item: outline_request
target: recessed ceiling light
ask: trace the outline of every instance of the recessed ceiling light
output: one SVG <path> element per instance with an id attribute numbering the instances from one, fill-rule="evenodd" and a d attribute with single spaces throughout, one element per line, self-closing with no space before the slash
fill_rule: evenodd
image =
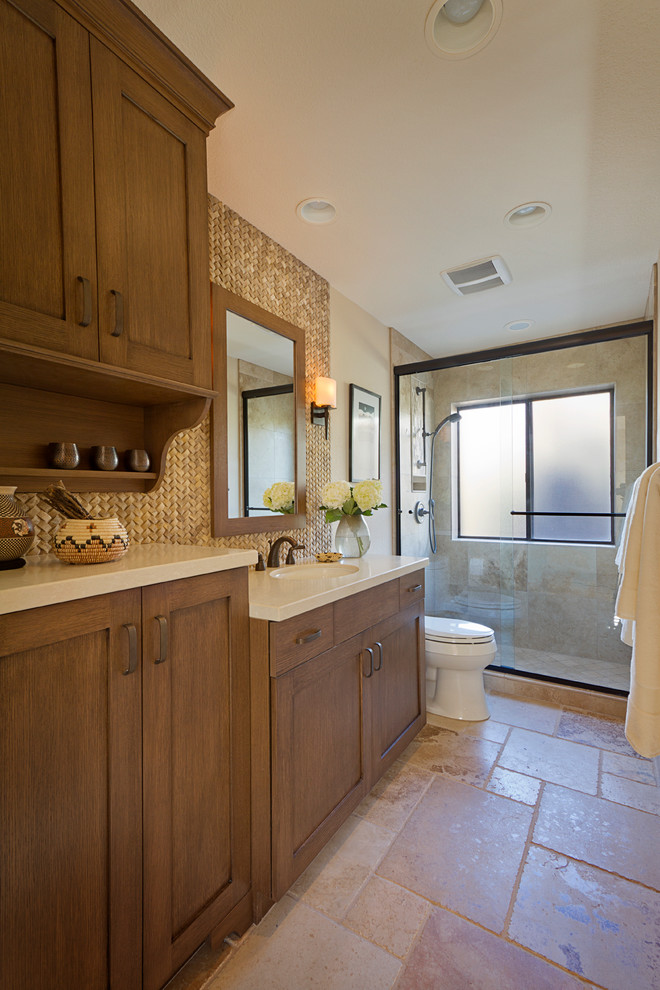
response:
<path id="1" fill-rule="evenodd" d="M 435 55 L 450 59 L 462 59 L 471 56 L 486 46 L 497 32 L 502 16 L 502 0 L 436 0 L 427 16 L 425 24 L 425 35 L 428 46 Z"/>
<path id="2" fill-rule="evenodd" d="M 512 332 L 522 332 L 534 325 L 534 320 L 515 320 L 508 323 L 504 326 L 505 330 Z"/>
<path id="3" fill-rule="evenodd" d="M 552 210 L 549 204 L 542 202 L 531 202 L 516 207 L 508 212 L 503 221 L 508 225 L 515 228 L 527 228 L 535 226 L 543 222 L 550 214 Z"/>
<path id="4" fill-rule="evenodd" d="M 335 220 L 336 216 L 336 209 L 329 201 L 316 197 L 305 200 L 298 204 L 296 211 L 298 216 L 305 221 L 312 224 L 328 224 Z"/>

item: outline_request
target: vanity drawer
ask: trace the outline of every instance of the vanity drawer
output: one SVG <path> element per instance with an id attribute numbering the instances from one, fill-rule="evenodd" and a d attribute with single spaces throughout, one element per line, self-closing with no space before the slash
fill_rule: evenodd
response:
<path id="1" fill-rule="evenodd" d="M 334 645 L 334 606 L 330 604 L 282 621 L 270 623 L 270 676 L 277 676 L 322 653 Z"/>
<path id="2" fill-rule="evenodd" d="M 424 598 L 424 570 L 419 570 L 400 578 L 398 582 L 399 584 L 400 608 L 403 609 L 412 604 Z"/>
<path id="3" fill-rule="evenodd" d="M 335 603 L 335 643 L 344 642 L 360 632 L 372 626 L 377 622 L 399 611 L 399 588 L 397 579 L 348 597 Z"/>

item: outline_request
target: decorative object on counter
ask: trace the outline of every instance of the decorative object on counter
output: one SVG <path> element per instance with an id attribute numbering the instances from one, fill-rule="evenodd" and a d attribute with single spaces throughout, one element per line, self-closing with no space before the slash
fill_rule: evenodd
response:
<path id="1" fill-rule="evenodd" d="M 129 470 L 137 472 L 148 472 L 151 464 L 149 455 L 147 451 L 143 449 L 131 449 L 126 451 L 126 465 Z"/>
<path id="2" fill-rule="evenodd" d="M 74 564 L 85 564 L 111 562 L 122 556 L 129 549 L 129 539 L 126 529 L 116 517 L 96 519 L 92 517 L 87 509 L 79 499 L 61 485 L 50 486 L 42 494 L 42 499 L 53 508 L 66 518 L 53 537 L 53 547 L 55 555 L 64 562 Z"/>
<path id="3" fill-rule="evenodd" d="M 51 467 L 62 470 L 71 470 L 76 468 L 80 461 L 79 451 L 76 443 L 70 442 L 52 442 L 48 444 L 48 461 Z"/>
<path id="4" fill-rule="evenodd" d="M 337 562 L 342 559 L 343 554 L 338 552 L 322 552 L 316 554 L 316 558 L 317 562 L 322 563 L 333 563 Z"/>
<path id="5" fill-rule="evenodd" d="M 329 523 L 339 521 L 335 536 L 335 548 L 346 557 L 353 558 L 362 556 L 368 551 L 370 544 L 369 530 L 363 517 L 372 515 L 372 511 L 386 506 L 382 501 L 383 482 L 370 478 L 352 485 L 346 481 L 330 482 L 324 488 L 322 494 L 323 504 L 319 507 L 325 514 L 325 521 Z"/>
<path id="6" fill-rule="evenodd" d="M 263 502 L 264 506 L 272 511 L 287 514 L 294 514 L 294 504 L 295 488 L 293 482 L 276 482 L 265 490 L 263 496 Z"/>
<path id="7" fill-rule="evenodd" d="M 0 486 L 0 570 L 13 569 L 24 566 L 26 562 L 24 556 L 30 548 L 34 540 L 33 523 L 13 497 L 16 490 L 16 486 Z"/>
<path id="8" fill-rule="evenodd" d="M 114 446 L 106 445 L 98 445 L 91 448 L 92 465 L 99 470 L 111 471 L 116 469 L 119 463 L 117 451 Z"/>

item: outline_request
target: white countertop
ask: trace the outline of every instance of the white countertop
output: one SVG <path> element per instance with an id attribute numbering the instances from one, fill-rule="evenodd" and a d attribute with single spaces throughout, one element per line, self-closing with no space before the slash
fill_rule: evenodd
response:
<path id="1" fill-rule="evenodd" d="M 343 563 L 358 566 L 358 573 L 342 574 L 342 562 L 336 563 L 337 577 L 304 581 L 273 578 L 268 570 L 264 572 L 249 571 L 249 590 L 250 614 L 252 618 L 280 621 L 405 575 L 428 565 L 428 558 L 368 554 L 361 558 L 346 559 Z M 308 560 L 292 565 L 301 569 L 314 561 Z"/>
<path id="2" fill-rule="evenodd" d="M 52 554 L 28 557 L 26 566 L 15 570 L 0 571 L 0 614 L 13 612 L 143 586 L 250 565 L 257 562 L 257 553 L 253 550 L 160 544 L 133 544 L 125 555 L 117 561 L 99 564 L 69 564 L 61 562 Z"/>

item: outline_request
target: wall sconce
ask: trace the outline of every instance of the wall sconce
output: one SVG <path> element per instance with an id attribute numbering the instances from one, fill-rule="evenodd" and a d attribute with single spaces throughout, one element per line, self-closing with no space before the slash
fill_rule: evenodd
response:
<path id="1" fill-rule="evenodd" d="M 325 424 L 325 438 L 328 439 L 329 409 L 336 409 L 336 381 L 330 378 L 322 377 L 317 377 L 315 381 L 315 395 L 311 405 L 311 420 L 313 424 L 318 425 Z"/>

